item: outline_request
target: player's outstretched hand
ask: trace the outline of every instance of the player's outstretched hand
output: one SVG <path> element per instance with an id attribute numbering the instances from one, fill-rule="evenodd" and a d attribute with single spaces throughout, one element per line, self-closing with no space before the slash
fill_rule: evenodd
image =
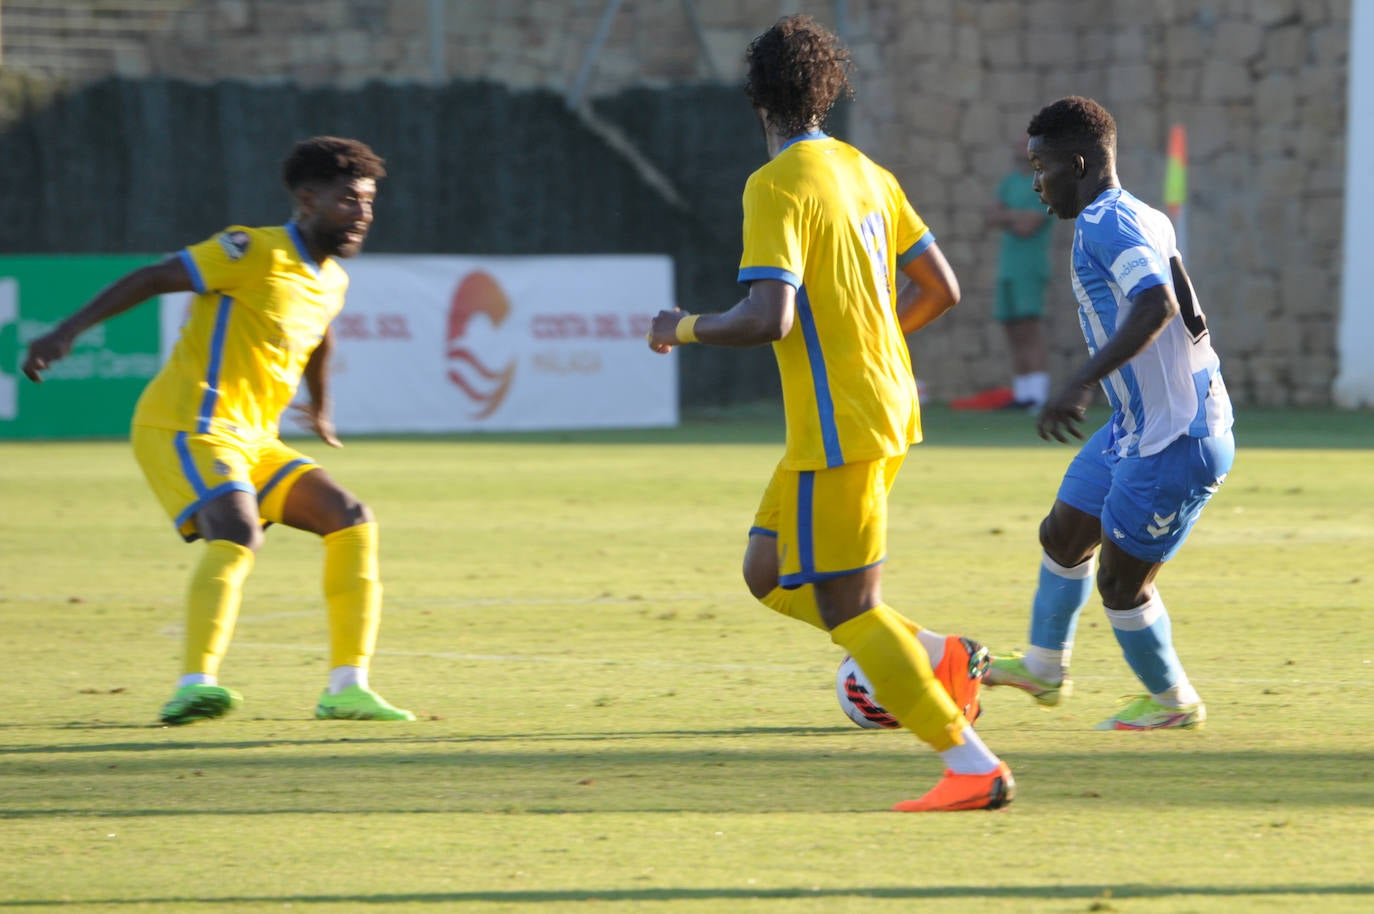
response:
<path id="1" fill-rule="evenodd" d="M 653 319 L 650 331 L 646 337 L 651 350 L 661 354 L 665 354 L 678 344 L 676 328 L 679 322 L 687 315 L 678 308 L 668 310 L 661 310 Z"/>
<path id="2" fill-rule="evenodd" d="M 1093 387 L 1071 383 L 1052 396 L 1041 411 L 1037 419 L 1037 430 L 1042 439 L 1069 443 L 1069 436 L 1082 441 L 1084 436 L 1079 426 L 1085 420 L 1087 407 L 1092 403 Z"/>
<path id="3" fill-rule="evenodd" d="M 22 368 L 23 373 L 34 383 L 42 383 L 41 373 L 49 368 L 51 364 L 69 355 L 74 345 L 74 337 L 58 328 L 31 341 Z"/>
<path id="4" fill-rule="evenodd" d="M 312 404 L 292 404 L 291 408 L 296 414 L 296 421 L 303 427 L 313 432 L 330 447 L 342 448 L 343 444 L 338 438 L 331 418 Z"/>

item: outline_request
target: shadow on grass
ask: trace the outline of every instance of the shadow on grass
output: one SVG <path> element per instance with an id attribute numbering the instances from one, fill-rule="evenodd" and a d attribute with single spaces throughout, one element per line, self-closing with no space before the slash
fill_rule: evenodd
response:
<path id="1" fill-rule="evenodd" d="M 345 744 L 393 745 L 398 744 L 454 744 L 528 742 L 592 742 L 604 745 L 607 741 L 741 738 L 759 736 L 794 735 L 819 736 L 855 736 L 855 728 L 846 726 L 820 727 L 779 726 L 775 727 L 755 726 L 702 730 L 690 730 L 541 733 L 516 736 L 502 735 L 427 735 L 411 733 L 401 736 L 380 736 L 373 734 L 300 739 L 196 740 L 176 741 L 170 734 L 190 735 L 186 729 L 155 725 L 69 725 L 61 727 L 66 730 L 107 729 L 157 730 L 169 733 L 167 740 L 0 747 L 0 756 L 80 754 L 228 749 L 233 750 L 301 746 L 334 746 Z M 349 728 L 372 725 L 332 721 L 319 723 L 305 722 L 308 726 Z M 387 728 L 398 728 L 407 724 L 386 723 Z M 293 718 L 280 723 L 300 723 Z"/>
<path id="2" fill-rule="evenodd" d="M 773 813 L 780 778 L 792 785 L 787 808 L 796 813 L 875 813 L 938 778 L 938 759 L 900 734 L 863 733 L 847 728 L 746 728 L 664 732 L 547 734 L 527 737 L 461 736 L 145 743 L 11 749 L 0 785 L 0 821 L 73 816 L 80 818 L 396 814 L 590 815 L 594 814 Z M 1160 734 L 1158 739 L 1117 739 L 1105 734 L 1100 748 L 1016 753 L 1006 757 L 1017 775 L 1021 794 L 1012 812 L 1032 804 L 1080 811 L 1138 809 L 1174 813 L 1241 808 L 1278 828 L 1294 810 L 1338 811 L 1374 807 L 1374 780 L 1363 776 L 1368 760 L 1364 751 L 1236 750 L 1196 741 L 1187 734 Z M 375 789 L 357 791 L 364 780 Z"/>
<path id="3" fill-rule="evenodd" d="M 832 888 L 820 889 L 796 888 L 671 887 L 647 889 L 475 891 L 361 895 L 342 894 L 246 895 L 199 898 L 174 896 L 75 900 L 18 899 L 0 901 L 0 907 L 79 907 L 89 905 L 266 905 L 359 903 L 364 904 L 422 904 L 485 903 L 528 904 L 579 902 L 646 902 L 706 900 L 773 900 L 843 898 L 899 899 L 1097 899 L 1108 897 L 1114 900 L 1200 897 L 1263 898 L 1287 896 L 1374 896 L 1374 887 L 1367 884 L 1308 885 L 1298 884 L 1221 886 L 1215 885 L 1083 885 L 969 886 L 960 885 Z"/>

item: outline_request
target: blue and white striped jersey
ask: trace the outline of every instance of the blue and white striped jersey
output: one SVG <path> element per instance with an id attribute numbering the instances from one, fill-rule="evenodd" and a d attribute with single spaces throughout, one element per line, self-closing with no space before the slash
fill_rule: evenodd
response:
<path id="1" fill-rule="evenodd" d="M 1225 433 L 1233 423 L 1232 409 L 1203 314 L 1191 289 L 1175 291 L 1183 310 L 1148 347 L 1101 381 L 1113 411 L 1113 439 L 1120 457 L 1146 456 L 1157 453 L 1181 436 L 1204 437 Z M 1151 208 L 1120 187 L 1101 193 L 1076 219 L 1072 259 L 1072 288 L 1078 301 L 1081 326 L 1090 352 L 1095 354 L 1127 319 L 1134 295 L 1160 284 L 1175 285 L 1169 260 L 1178 253 L 1173 225 L 1163 212 Z"/>

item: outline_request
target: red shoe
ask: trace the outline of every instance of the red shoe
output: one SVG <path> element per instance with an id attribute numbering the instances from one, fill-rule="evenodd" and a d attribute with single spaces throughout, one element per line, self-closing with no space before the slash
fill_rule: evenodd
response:
<path id="1" fill-rule="evenodd" d="M 906 812 L 955 811 L 1003 808 L 1010 804 L 1015 795 L 1015 784 L 1009 767 L 1003 762 L 999 762 L 998 767 L 988 774 L 964 775 L 945 770 L 943 777 L 934 788 L 920 798 L 899 803 L 893 807 L 894 811 Z"/>
<path id="2" fill-rule="evenodd" d="M 945 641 L 945 650 L 940 662 L 934 669 L 934 674 L 963 714 L 969 724 L 973 724 L 982 713 L 979 697 L 982 680 L 991 663 L 990 653 L 983 645 L 968 638 L 957 635 L 949 635 Z"/>
<path id="3" fill-rule="evenodd" d="M 959 398 L 950 401 L 950 408 L 956 410 L 988 411 L 1001 409 L 1016 401 L 1012 389 L 1008 387 L 999 387 L 982 391 L 967 397 Z"/>

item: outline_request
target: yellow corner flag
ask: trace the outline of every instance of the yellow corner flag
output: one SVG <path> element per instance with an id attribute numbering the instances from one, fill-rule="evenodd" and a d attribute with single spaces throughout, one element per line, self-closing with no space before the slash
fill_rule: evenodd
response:
<path id="1" fill-rule="evenodd" d="M 1182 124 L 1176 124 L 1171 127 L 1168 143 L 1167 161 L 1164 185 L 1164 200 L 1167 213 L 1174 223 L 1178 248 L 1181 254 L 1185 253 L 1186 231 L 1187 172 L 1186 131 Z"/>

